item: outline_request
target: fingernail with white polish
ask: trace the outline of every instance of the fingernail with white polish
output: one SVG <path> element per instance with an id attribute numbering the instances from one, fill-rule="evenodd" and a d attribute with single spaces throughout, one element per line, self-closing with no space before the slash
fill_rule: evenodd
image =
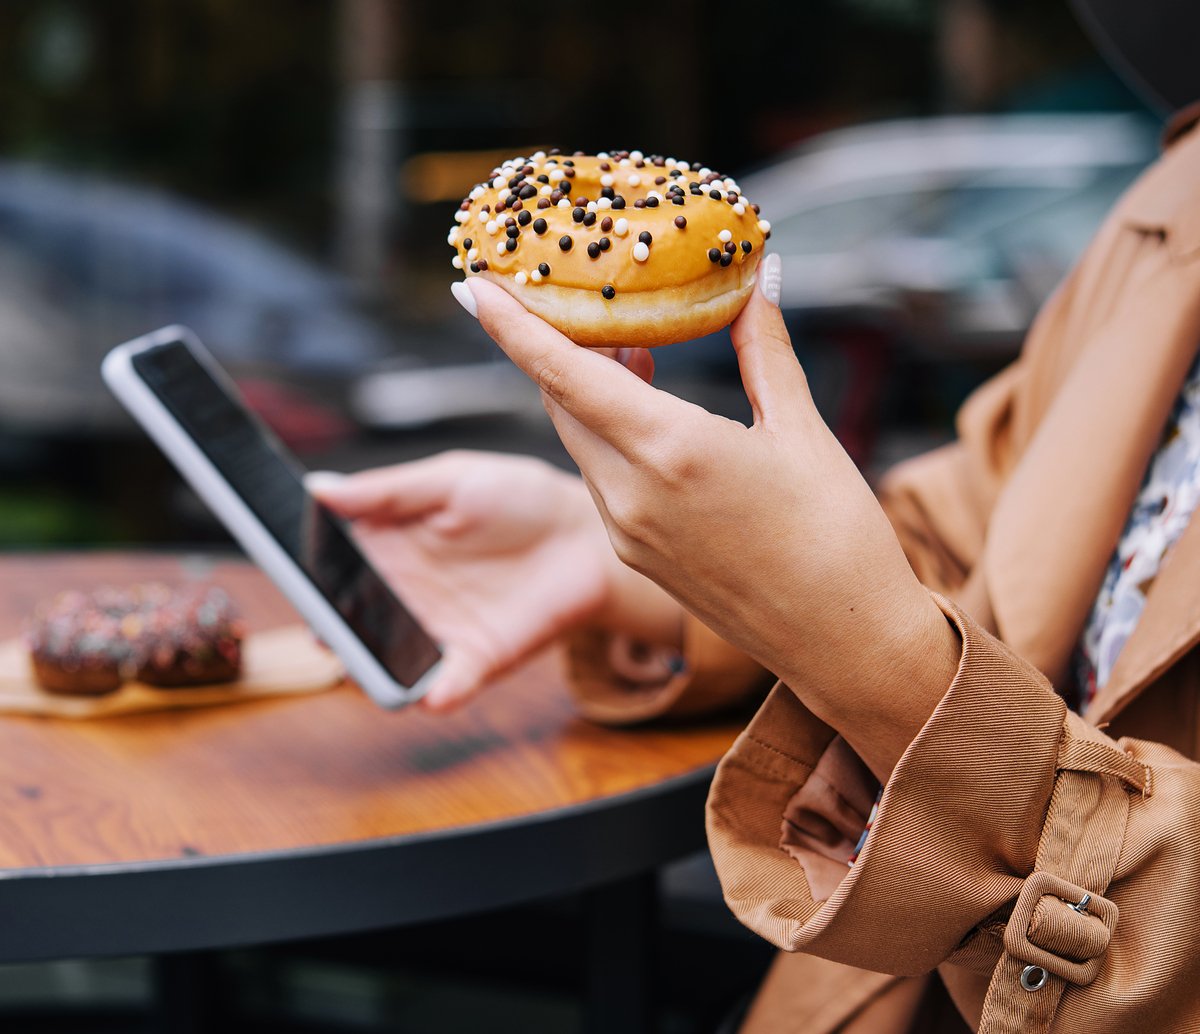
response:
<path id="1" fill-rule="evenodd" d="M 454 297 L 465 310 L 474 318 L 478 319 L 478 314 L 476 301 L 473 294 L 465 281 L 456 281 L 451 284 L 451 290 Z"/>
<path id="2" fill-rule="evenodd" d="M 318 494 L 322 491 L 336 489 L 344 479 L 344 475 L 331 471 L 311 471 L 304 475 L 303 481 L 306 488 L 311 493 Z"/>
<path id="3" fill-rule="evenodd" d="M 781 257 L 777 254 L 772 253 L 763 258 L 759 271 L 759 287 L 764 297 L 772 304 L 778 306 L 781 298 Z"/>

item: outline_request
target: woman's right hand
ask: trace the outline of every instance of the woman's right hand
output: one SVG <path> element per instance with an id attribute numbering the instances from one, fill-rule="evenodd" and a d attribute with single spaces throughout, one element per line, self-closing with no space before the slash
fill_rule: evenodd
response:
<path id="1" fill-rule="evenodd" d="M 424 702 L 436 710 L 451 708 L 567 630 L 589 624 L 631 634 L 647 642 L 679 646 L 683 610 L 658 586 L 624 566 L 613 552 L 604 525 L 583 482 L 533 458 L 457 450 L 419 461 L 343 476 L 314 473 L 305 482 L 316 498 L 353 523 L 355 535 L 378 569 L 445 650 L 441 671 Z"/>

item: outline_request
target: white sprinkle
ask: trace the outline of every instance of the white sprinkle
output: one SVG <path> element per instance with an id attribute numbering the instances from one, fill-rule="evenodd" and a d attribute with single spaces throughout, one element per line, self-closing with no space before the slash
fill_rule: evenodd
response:
<path id="1" fill-rule="evenodd" d="M 449 231 L 447 238 L 447 243 L 453 247 L 457 242 L 459 234 L 459 228 L 456 226 Z"/>
<path id="2" fill-rule="evenodd" d="M 683 161 L 678 163 L 678 167 L 680 170 L 685 172 L 690 171 L 690 167 L 689 162 Z"/>
<path id="3" fill-rule="evenodd" d="M 504 255 L 506 252 L 506 241 L 498 241 L 496 249 L 498 255 Z"/>
<path id="4" fill-rule="evenodd" d="M 745 205 L 740 202 L 734 204 L 732 209 L 735 214 L 739 215 L 744 215 L 746 210 Z"/>
<path id="5" fill-rule="evenodd" d="M 467 254 L 467 261 L 474 261 L 478 258 L 479 252 L 477 248 L 472 247 Z"/>
<path id="6" fill-rule="evenodd" d="M 566 208 L 571 208 L 572 206 L 571 201 L 566 198 L 561 198 L 556 207 L 561 209 Z"/>
<path id="7" fill-rule="evenodd" d="M 461 209 L 455 213 L 455 220 L 460 224 L 467 222 L 470 216 L 469 212 Z"/>
<path id="8" fill-rule="evenodd" d="M 539 150 L 532 155 L 532 159 L 536 161 L 540 161 L 544 159 L 546 155 L 544 151 Z"/>
<path id="9" fill-rule="evenodd" d="M 498 230 L 498 226 L 495 220 L 489 220 L 485 227 L 487 233 L 494 236 Z"/>
<path id="10" fill-rule="evenodd" d="M 486 224 L 489 220 L 489 213 L 481 210 L 477 216 L 478 222 Z"/>
<path id="11" fill-rule="evenodd" d="M 619 165 L 622 167 L 628 167 L 632 165 L 632 161 L 628 158 L 624 158 L 620 160 Z"/>
<path id="12" fill-rule="evenodd" d="M 771 228 L 770 222 L 764 219 L 760 219 L 758 222 L 758 229 L 764 234 L 769 232 Z"/>
<path id="13" fill-rule="evenodd" d="M 540 283 L 543 278 L 539 270 L 535 269 L 531 270 L 528 277 L 535 283 Z"/>
<path id="14" fill-rule="evenodd" d="M 727 229 L 724 229 L 719 232 L 718 237 L 721 242 L 726 243 L 732 239 L 732 235 L 731 231 Z"/>
<path id="15" fill-rule="evenodd" d="M 523 271 L 518 271 L 515 276 L 515 281 L 518 286 L 524 286 L 528 280 L 527 274 Z"/>
<path id="16" fill-rule="evenodd" d="M 498 200 L 502 202 L 507 200 L 507 198 L 511 196 L 511 190 L 506 187 L 501 189 L 498 196 Z"/>
<path id="17" fill-rule="evenodd" d="M 483 195 L 484 191 L 482 187 L 477 186 L 469 193 L 469 198 L 472 200 L 476 200 Z"/>
<path id="18" fill-rule="evenodd" d="M 666 160 L 666 166 L 669 168 L 675 168 L 678 164 L 676 159 L 672 157 L 668 157 Z"/>
<path id="19" fill-rule="evenodd" d="M 624 237 L 627 235 L 629 228 L 627 219 L 622 217 L 623 218 L 618 218 L 614 225 L 613 231 L 616 236 L 620 237 Z"/>
<path id="20" fill-rule="evenodd" d="M 586 211 L 591 213 L 595 213 L 598 209 L 597 202 L 589 201 L 586 206 Z"/>
<path id="21" fill-rule="evenodd" d="M 560 168 L 555 168 L 548 173 L 548 177 L 551 183 L 555 183 L 565 178 L 565 172 Z"/>
<path id="22" fill-rule="evenodd" d="M 631 187 L 635 187 L 641 184 L 641 176 L 635 173 L 629 176 L 628 182 Z"/>
<path id="23" fill-rule="evenodd" d="M 644 155 L 640 150 L 635 150 L 630 152 L 630 159 L 635 162 L 637 161 L 644 160 Z"/>
<path id="24" fill-rule="evenodd" d="M 596 157 L 601 160 L 606 160 L 609 158 L 609 154 L 606 152 L 599 152 Z"/>
<path id="25" fill-rule="evenodd" d="M 492 182 L 492 188 L 499 189 L 505 186 L 506 182 L 506 178 L 502 176 L 497 176 Z"/>
<path id="26" fill-rule="evenodd" d="M 650 252 L 649 248 L 644 242 L 638 241 L 634 246 L 632 250 L 632 255 L 635 261 L 644 262 L 648 259 Z"/>
<path id="27" fill-rule="evenodd" d="M 706 177 L 712 173 L 712 170 L 707 167 L 703 167 L 698 170 L 698 176 L 702 178 Z"/>
<path id="28" fill-rule="evenodd" d="M 453 267 L 457 270 L 463 269 L 463 263 L 462 259 L 459 255 L 455 255 L 451 261 Z"/>
<path id="29" fill-rule="evenodd" d="M 611 173 L 605 173 L 600 178 L 601 187 L 611 187 L 614 182 L 614 178 Z"/>
<path id="30" fill-rule="evenodd" d="M 602 211 L 610 209 L 612 206 L 612 200 L 603 196 L 595 202 L 598 210 Z"/>

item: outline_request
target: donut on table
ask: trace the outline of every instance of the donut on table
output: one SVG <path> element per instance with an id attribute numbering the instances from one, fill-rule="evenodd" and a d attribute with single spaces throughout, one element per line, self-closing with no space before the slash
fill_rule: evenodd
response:
<path id="1" fill-rule="evenodd" d="M 232 681 L 240 675 L 242 627 L 226 592 L 208 584 L 173 589 L 154 582 L 123 589 L 107 587 L 89 593 L 64 591 L 39 610 L 27 627 L 26 638 L 36 681 L 45 690 L 55 694 L 97 696 L 117 690 L 125 681 L 135 680 L 161 688 L 182 687 Z"/>
<path id="2" fill-rule="evenodd" d="M 754 286 L 756 270 L 771 226 L 731 179 L 675 159 L 630 150 L 564 157 L 557 149 L 511 160 L 492 170 L 488 180 L 475 186 L 459 207 L 447 242 L 457 250 L 452 264 L 469 276 L 482 276 L 504 287 L 529 309 L 581 345 L 651 347 L 699 337 L 726 326 L 742 308 Z"/>

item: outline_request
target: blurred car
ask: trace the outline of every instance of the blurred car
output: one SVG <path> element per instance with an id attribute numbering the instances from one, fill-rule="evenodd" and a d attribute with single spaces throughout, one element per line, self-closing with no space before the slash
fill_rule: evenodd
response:
<path id="1" fill-rule="evenodd" d="M 801 329 L 806 319 L 853 316 L 887 323 L 915 348 L 960 354 L 973 352 L 1014 353 L 1037 310 L 1070 267 L 1121 192 L 1158 152 L 1159 128 L 1151 118 L 1134 114 L 1001 115 L 898 120 L 829 133 L 739 180 L 746 193 L 760 205 L 772 224 L 771 248 L 783 257 L 783 308 Z"/>

